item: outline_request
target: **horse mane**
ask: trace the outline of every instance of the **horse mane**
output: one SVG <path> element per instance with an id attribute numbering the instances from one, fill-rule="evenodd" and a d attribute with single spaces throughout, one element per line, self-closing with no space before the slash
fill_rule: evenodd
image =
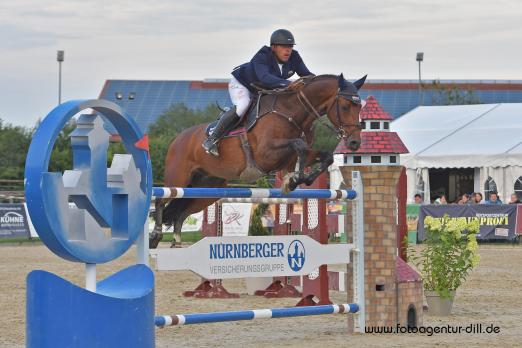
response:
<path id="1" fill-rule="evenodd" d="M 335 79 L 338 87 L 339 91 L 344 92 L 348 92 L 349 95 L 358 95 L 358 89 L 363 86 L 365 79 L 366 81 L 366 76 L 357 81 L 353 83 L 345 79 L 342 73 L 340 75 L 326 74 L 316 76 L 304 77 L 302 78 L 304 86 L 306 86 L 316 81 L 322 80 L 326 80 Z"/>
<path id="2" fill-rule="evenodd" d="M 351 82 L 347 81 L 344 77 L 343 74 L 339 75 L 329 74 L 321 74 L 323 75 L 312 76 L 300 78 L 303 80 L 303 84 L 306 86 L 314 82 L 320 81 L 323 80 L 335 80 L 336 83 L 338 87 L 341 91 L 345 90 L 350 89 Z"/>
<path id="3" fill-rule="evenodd" d="M 334 79 L 338 82 L 339 76 L 338 75 L 330 74 L 324 74 L 320 75 L 312 75 L 300 77 L 297 81 L 302 81 L 303 87 L 307 86 L 313 82 L 316 82 L 320 80 Z M 257 88 L 260 92 L 265 95 L 271 94 L 284 95 L 288 95 L 298 93 L 300 89 L 296 90 L 280 89 L 268 90 L 270 89 L 262 89 L 258 87 Z"/>
<path id="4" fill-rule="evenodd" d="M 322 79 L 331 78 L 335 78 L 335 79 L 339 77 L 338 75 L 332 74 L 320 74 L 322 75 L 317 75 L 312 78 L 317 79 Z"/>

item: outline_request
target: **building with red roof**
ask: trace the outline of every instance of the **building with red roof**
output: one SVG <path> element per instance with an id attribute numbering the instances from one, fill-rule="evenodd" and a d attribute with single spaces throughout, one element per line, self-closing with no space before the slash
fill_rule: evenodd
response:
<path id="1" fill-rule="evenodd" d="M 361 122 L 363 129 L 361 133 L 361 147 L 355 152 L 347 148 L 344 141 L 340 141 L 334 152 L 334 160 L 337 165 L 400 165 L 400 154 L 408 153 L 408 150 L 396 132 L 390 132 L 390 123 L 393 119 L 379 104 L 373 96 L 369 96 L 366 100 L 366 104 L 362 109 L 360 115 Z"/>

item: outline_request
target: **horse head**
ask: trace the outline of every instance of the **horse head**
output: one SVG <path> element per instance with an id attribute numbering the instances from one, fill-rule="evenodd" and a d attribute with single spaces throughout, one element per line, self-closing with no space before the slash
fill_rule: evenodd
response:
<path id="1" fill-rule="evenodd" d="M 346 80 L 342 74 L 338 76 L 338 88 L 337 93 L 331 105 L 328 110 L 327 115 L 330 121 L 338 130 L 340 136 L 345 142 L 346 147 L 355 152 L 360 147 L 361 141 L 360 133 L 362 129 L 359 116 L 363 103 L 357 91 L 363 86 L 366 79 L 366 75 L 353 83 Z"/>

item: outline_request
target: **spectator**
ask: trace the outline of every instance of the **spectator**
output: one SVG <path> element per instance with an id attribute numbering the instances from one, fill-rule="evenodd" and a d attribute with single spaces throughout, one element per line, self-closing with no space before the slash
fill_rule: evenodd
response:
<path id="1" fill-rule="evenodd" d="M 463 203 L 461 203 L 462 201 L 463 195 L 459 195 L 453 203 L 455 204 L 459 204 L 459 205 Z"/>
<path id="2" fill-rule="evenodd" d="M 521 202 L 517 195 L 518 194 L 511 194 L 511 199 L 509 203 L 510 204 L 520 204 Z"/>
<path id="3" fill-rule="evenodd" d="M 503 204 L 499 197 L 497 192 L 491 192 L 490 195 L 490 197 L 488 201 L 486 201 L 486 204 L 494 205 L 498 205 Z"/>
<path id="4" fill-rule="evenodd" d="M 422 196 L 419 194 L 415 194 L 414 199 L 415 204 L 421 204 L 423 203 Z"/>
<path id="5" fill-rule="evenodd" d="M 470 195 L 466 193 L 462 195 L 460 201 L 459 199 L 458 204 L 464 205 L 466 204 L 470 204 Z"/>
<path id="6" fill-rule="evenodd" d="M 439 204 L 443 205 L 447 204 L 447 201 L 445 195 L 441 195 L 440 197 L 435 200 L 434 204 Z"/>
<path id="7" fill-rule="evenodd" d="M 479 192 L 477 192 L 473 194 L 472 204 L 483 204 L 483 197 L 481 193 Z"/>

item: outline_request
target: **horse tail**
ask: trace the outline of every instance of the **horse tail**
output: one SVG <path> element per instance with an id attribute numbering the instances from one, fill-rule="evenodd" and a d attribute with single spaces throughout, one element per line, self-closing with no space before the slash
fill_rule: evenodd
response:
<path id="1" fill-rule="evenodd" d="M 174 199 L 170 200 L 163 210 L 162 220 L 163 224 L 170 226 L 177 223 L 181 223 L 184 221 L 177 221 L 180 219 L 185 219 L 190 214 L 200 211 L 219 199 L 203 199 L 181 198 L 179 199 Z M 186 187 L 226 187 L 226 180 L 220 178 L 209 176 L 204 172 L 199 170 L 192 173 L 190 184 Z M 203 207 L 195 208 L 196 202 L 203 204 Z M 206 201 L 209 204 L 205 204 Z"/>
<path id="2" fill-rule="evenodd" d="M 162 223 L 168 226 L 171 226 L 177 221 L 178 217 L 180 211 L 182 211 L 182 207 L 187 204 L 189 199 L 185 199 L 181 198 L 183 199 L 174 199 L 168 202 L 166 206 L 163 208 Z"/>

